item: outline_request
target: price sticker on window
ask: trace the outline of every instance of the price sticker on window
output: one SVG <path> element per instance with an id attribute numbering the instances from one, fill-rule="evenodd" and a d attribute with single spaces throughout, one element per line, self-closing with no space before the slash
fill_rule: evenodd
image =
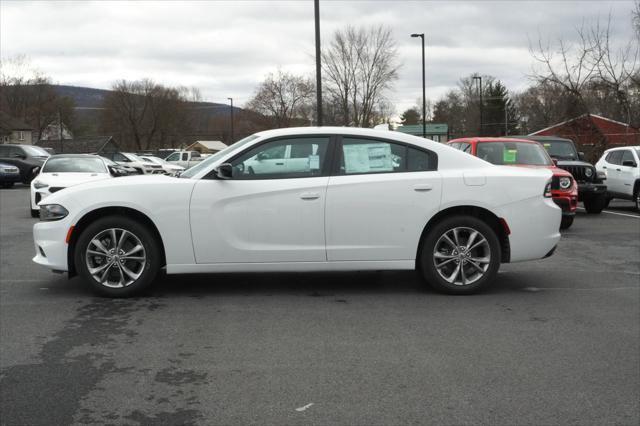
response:
<path id="1" fill-rule="evenodd" d="M 503 151 L 503 162 L 506 163 L 515 163 L 516 161 L 517 154 L 517 150 L 509 149 Z"/>

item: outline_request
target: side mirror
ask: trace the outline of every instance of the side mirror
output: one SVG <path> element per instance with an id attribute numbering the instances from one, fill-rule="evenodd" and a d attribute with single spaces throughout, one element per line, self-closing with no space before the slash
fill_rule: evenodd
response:
<path id="1" fill-rule="evenodd" d="M 112 166 L 108 166 L 109 173 L 113 176 L 116 177 L 120 176 L 121 174 L 120 170 L 117 169 Z"/>
<path id="2" fill-rule="evenodd" d="M 637 167 L 637 164 L 632 160 L 625 160 L 624 162 L 623 160 L 622 166 L 631 167 Z"/>
<path id="3" fill-rule="evenodd" d="M 26 159 L 26 155 L 21 153 L 15 153 L 10 157 L 22 159 Z"/>
<path id="4" fill-rule="evenodd" d="M 257 160 L 260 161 L 268 159 L 268 156 L 264 153 L 262 152 L 257 155 Z"/>
<path id="5" fill-rule="evenodd" d="M 583 161 L 585 160 L 585 153 L 581 151 L 579 152 L 578 153 L 578 158 Z"/>
<path id="6" fill-rule="evenodd" d="M 553 165 L 556 166 L 558 165 L 558 160 L 556 158 L 552 158 Z"/>
<path id="7" fill-rule="evenodd" d="M 233 176 L 233 166 L 229 163 L 224 163 L 224 164 L 219 165 L 216 171 L 216 175 L 221 179 L 231 179 Z"/>

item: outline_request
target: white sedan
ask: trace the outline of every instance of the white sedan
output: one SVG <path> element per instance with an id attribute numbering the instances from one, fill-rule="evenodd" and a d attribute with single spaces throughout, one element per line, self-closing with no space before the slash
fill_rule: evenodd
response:
<path id="1" fill-rule="evenodd" d="M 552 254 L 558 242 L 561 210 L 550 198 L 550 170 L 499 167 L 439 143 L 404 134 L 363 129 L 320 127 L 281 129 L 256 133 L 213 155 L 176 178 L 167 176 L 135 176 L 90 183 L 53 194 L 40 205 L 42 221 L 34 226 L 35 262 L 56 271 L 68 271 L 70 276 L 77 274 L 99 294 L 116 297 L 130 296 L 150 285 L 162 268 L 169 274 L 233 272 L 376 270 L 419 270 L 427 283 L 441 291 L 457 294 L 472 293 L 491 284 L 501 263 L 540 259 Z M 248 169 L 264 153 L 271 155 L 275 152 L 306 153 L 306 159 L 278 169 Z"/>
<path id="2" fill-rule="evenodd" d="M 30 188 L 30 211 L 32 217 L 38 217 L 39 213 L 38 203 L 52 194 L 65 188 L 83 183 L 110 178 L 115 174 L 110 169 L 106 159 L 97 155 L 83 154 L 61 154 L 50 156 L 42 167 L 39 174 L 31 181 Z"/>

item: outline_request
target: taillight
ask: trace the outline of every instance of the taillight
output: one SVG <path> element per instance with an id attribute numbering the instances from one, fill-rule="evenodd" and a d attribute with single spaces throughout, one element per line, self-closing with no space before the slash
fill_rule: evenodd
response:
<path id="1" fill-rule="evenodd" d="M 549 180 L 545 186 L 543 195 L 544 195 L 545 198 L 550 198 L 552 197 L 551 188 L 551 180 Z"/>

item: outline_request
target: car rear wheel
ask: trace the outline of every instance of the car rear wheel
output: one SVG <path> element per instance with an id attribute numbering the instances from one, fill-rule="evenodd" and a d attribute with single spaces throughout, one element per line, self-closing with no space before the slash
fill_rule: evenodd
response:
<path id="1" fill-rule="evenodd" d="M 419 261 L 419 265 L 424 278 L 429 285 L 439 291 L 451 294 L 468 294 L 476 292 L 490 284 L 497 274 L 501 259 L 499 240 L 494 230 L 483 221 L 471 216 L 455 216 L 437 223 L 428 233 L 424 239 Z"/>
<path id="2" fill-rule="evenodd" d="M 124 217 L 110 216 L 96 221 L 82 231 L 75 248 L 75 265 L 80 274 L 98 294 L 110 297 L 128 297 L 138 294 L 152 284 L 161 266 L 161 253 L 159 249 L 160 244 L 149 229 L 141 223 Z"/>
<path id="3" fill-rule="evenodd" d="M 635 205 L 636 211 L 640 212 L 640 189 L 636 190 L 635 197 L 634 195 Z"/>
<path id="4" fill-rule="evenodd" d="M 32 218 L 39 218 L 39 210 L 37 209 L 30 209 L 30 214 Z"/>
<path id="5" fill-rule="evenodd" d="M 560 229 L 568 229 L 572 224 L 574 220 L 574 216 L 563 216 L 561 220 Z"/>

